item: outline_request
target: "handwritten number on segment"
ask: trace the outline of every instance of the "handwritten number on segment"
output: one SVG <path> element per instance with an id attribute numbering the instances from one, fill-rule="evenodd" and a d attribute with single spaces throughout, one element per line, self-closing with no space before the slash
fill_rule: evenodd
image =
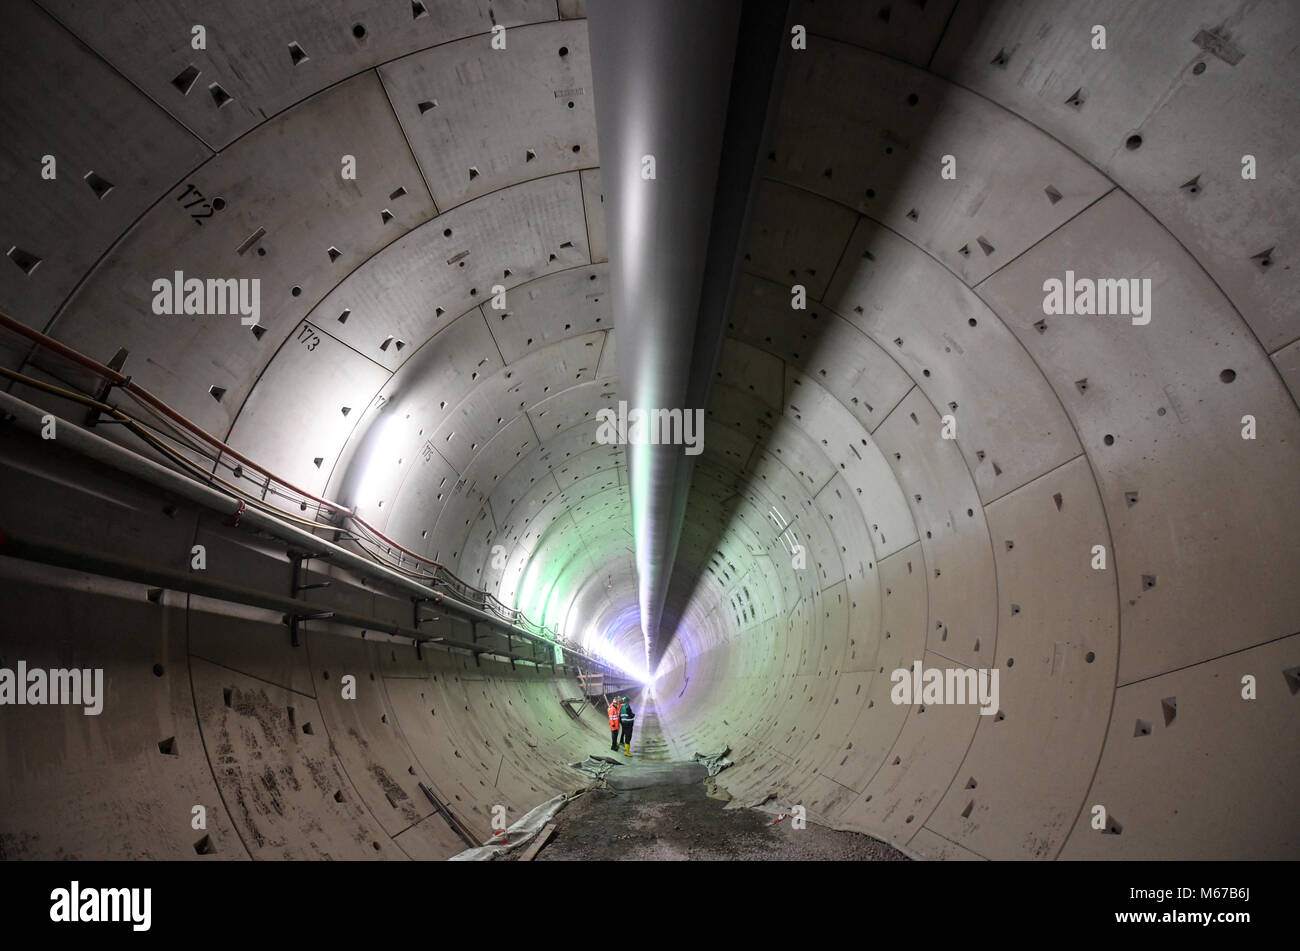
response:
<path id="1" fill-rule="evenodd" d="M 192 194 L 197 197 L 181 206 L 188 209 L 201 205 L 201 212 L 191 212 L 191 216 L 195 223 L 201 226 L 204 219 L 213 217 L 216 209 L 207 201 L 199 190 L 192 184 L 188 184 L 183 192 L 175 198 L 179 203 Z"/>

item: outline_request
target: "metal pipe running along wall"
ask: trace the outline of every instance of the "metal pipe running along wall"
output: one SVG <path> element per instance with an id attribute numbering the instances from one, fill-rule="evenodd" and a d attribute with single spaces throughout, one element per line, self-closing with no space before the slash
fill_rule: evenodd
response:
<path id="1" fill-rule="evenodd" d="M 315 503 L 319 510 L 328 510 L 334 517 L 350 519 L 366 533 L 383 544 L 389 553 L 399 554 L 399 568 L 403 556 L 411 557 L 416 567 L 429 565 L 434 582 L 447 584 L 461 596 L 471 595 L 484 609 L 491 608 L 497 618 L 532 635 L 547 636 L 559 640 L 559 633 L 529 619 L 523 612 L 506 605 L 489 592 L 478 589 L 461 579 L 439 562 L 424 558 L 380 532 L 352 509 L 327 498 L 305 491 L 249 458 L 202 428 L 123 374 L 0 312 L 0 328 L 11 331 L 33 343 L 39 351 L 47 352 L 95 375 L 107 384 L 120 388 L 140 405 L 177 425 L 218 453 L 230 456 L 249 469 L 264 474 L 268 485 L 275 483 L 289 490 L 297 496 Z"/>
<path id="2" fill-rule="evenodd" d="M 443 609 L 471 621 L 488 625 L 495 631 L 552 649 L 556 647 L 588 664 L 605 668 L 607 664 L 570 644 L 556 642 L 509 623 L 489 613 L 449 599 L 430 588 L 304 530 L 295 527 L 253 507 L 236 508 L 241 526 L 262 531 L 286 543 L 366 575 L 375 577 L 408 594 L 423 597 Z M 186 499 L 223 516 L 231 516 L 233 498 L 65 421 L 60 424 L 58 445 Z M 39 434 L 44 426 L 44 411 L 6 393 L 0 392 L 0 413 L 28 433 Z M 73 559 L 55 557 L 53 550 L 37 552 L 35 548 L 0 544 L 0 552 L 18 557 L 36 556 L 32 560 L 72 567 Z M 193 590 L 197 593 L 248 603 L 243 592 Z M 359 625 L 376 629 L 392 627 L 376 623 L 370 618 L 361 617 L 354 619 Z M 277 610 L 291 610 L 302 606 L 288 600 L 283 604 L 263 604 Z M 104 561 L 99 572 L 116 577 L 126 577 L 109 566 L 115 563 Z M 393 630 L 397 634 L 419 640 L 418 631 Z M 192 590 L 187 584 L 172 583 L 179 590 Z M 137 572 L 129 576 L 134 580 L 146 580 Z M 148 583 L 168 583 L 158 578 Z M 467 645 L 470 650 L 482 650 L 474 645 Z"/>

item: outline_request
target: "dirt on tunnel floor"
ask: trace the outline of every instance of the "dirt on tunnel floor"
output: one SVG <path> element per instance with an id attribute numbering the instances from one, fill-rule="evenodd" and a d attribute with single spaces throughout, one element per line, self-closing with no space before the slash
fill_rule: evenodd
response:
<path id="1" fill-rule="evenodd" d="M 661 785 L 629 790 L 592 789 L 568 804 L 555 818 L 556 832 L 534 861 L 688 860 L 745 861 L 800 860 L 859 861 L 908 860 L 902 852 L 867 835 L 831 830 L 807 821 L 806 828 L 795 829 L 789 816 L 774 825 L 775 816 L 753 809 L 724 809 L 725 802 L 709 796 L 704 782 L 687 785 Z M 522 848 L 510 856 L 517 860 Z"/>

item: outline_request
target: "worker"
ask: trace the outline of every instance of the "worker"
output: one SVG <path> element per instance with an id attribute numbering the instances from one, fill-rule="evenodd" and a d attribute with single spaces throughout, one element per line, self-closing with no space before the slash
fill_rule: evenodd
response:
<path id="1" fill-rule="evenodd" d="M 624 755 L 630 757 L 630 744 L 635 716 L 630 704 L 629 698 L 624 696 L 620 707 L 619 718 L 622 729 L 621 739 L 624 746 Z"/>
<path id="2" fill-rule="evenodd" d="M 609 724 L 611 732 L 611 751 L 617 752 L 618 748 L 620 725 L 620 707 L 622 698 L 616 695 L 611 701 L 608 707 L 608 711 Z"/>

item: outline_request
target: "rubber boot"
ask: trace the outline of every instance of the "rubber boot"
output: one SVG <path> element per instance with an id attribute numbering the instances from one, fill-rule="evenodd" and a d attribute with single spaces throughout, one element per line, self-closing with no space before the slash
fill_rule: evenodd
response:
<path id="1" fill-rule="evenodd" d="M 624 750 L 625 756 L 631 757 L 630 750 L 630 743 L 624 743 Z"/>

